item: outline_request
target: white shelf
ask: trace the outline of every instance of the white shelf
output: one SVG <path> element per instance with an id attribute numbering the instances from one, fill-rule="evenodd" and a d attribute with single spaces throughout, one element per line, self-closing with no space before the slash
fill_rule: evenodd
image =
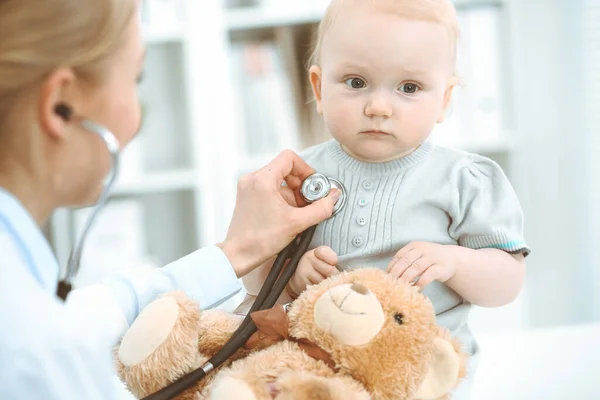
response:
<path id="1" fill-rule="evenodd" d="M 230 31 L 256 29 L 260 29 L 303 24 L 316 23 L 322 19 L 325 10 L 305 7 L 301 8 L 282 8 L 252 7 L 244 7 L 246 8 L 231 9 L 226 11 L 226 25 Z"/>
<path id="2" fill-rule="evenodd" d="M 173 170 L 175 171 L 158 172 L 142 175 L 134 180 L 130 179 L 126 181 L 118 181 L 112 195 L 124 196 L 125 195 L 141 195 L 195 189 L 198 185 L 198 175 L 196 171 L 192 170 Z"/>
<path id="3" fill-rule="evenodd" d="M 182 26 L 175 26 L 163 28 L 146 26 L 142 28 L 144 42 L 147 44 L 157 44 L 173 42 L 180 42 L 186 39 L 186 33 Z"/>

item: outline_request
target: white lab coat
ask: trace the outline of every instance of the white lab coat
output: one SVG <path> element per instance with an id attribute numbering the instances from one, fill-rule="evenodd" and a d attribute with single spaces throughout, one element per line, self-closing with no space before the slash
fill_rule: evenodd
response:
<path id="1" fill-rule="evenodd" d="M 0 396 L 3 400 L 16 399 L 104 399 L 116 399 L 112 351 L 121 336 L 143 308 L 161 294 L 174 290 L 183 290 L 200 303 L 203 308 L 215 306 L 235 294 L 241 287 L 229 262 L 222 251 L 215 246 L 203 248 L 163 268 L 143 273 L 123 273 L 95 286 L 73 291 L 65 304 L 55 297 L 58 274 L 58 265 L 50 248 L 39 228 L 16 198 L 0 187 Z"/>

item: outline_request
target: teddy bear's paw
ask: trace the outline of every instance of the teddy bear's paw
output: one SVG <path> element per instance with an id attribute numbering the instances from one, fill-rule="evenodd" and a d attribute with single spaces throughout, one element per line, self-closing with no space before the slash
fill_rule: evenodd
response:
<path id="1" fill-rule="evenodd" d="M 116 350 L 115 359 L 118 375 L 135 395 L 152 393 L 172 381 L 198 367 L 205 361 L 206 357 L 198 353 L 197 347 L 200 313 L 199 305 L 180 292 L 172 292 L 154 301 L 143 310 L 124 336 L 119 346 Z"/>
<path id="2" fill-rule="evenodd" d="M 118 356 L 121 361 L 124 365 L 129 366 L 137 364 L 145 359 L 161 345 L 167 338 L 173 329 L 177 320 L 179 312 L 178 305 L 174 297 L 166 296 L 156 300 L 150 304 L 143 310 L 124 336 L 120 346 Z"/>
<path id="3" fill-rule="evenodd" d="M 210 400 L 228 400 L 232 399 L 241 400 L 258 400 L 250 384 L 243 380 L 230 376 L 225 376 L 217 379 L 210 394 Z"/>

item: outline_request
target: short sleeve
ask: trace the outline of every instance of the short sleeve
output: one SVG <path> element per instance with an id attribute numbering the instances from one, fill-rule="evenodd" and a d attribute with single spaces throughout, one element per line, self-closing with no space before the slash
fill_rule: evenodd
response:
<path id="1" fill-rule="evenodd" d="M 450 178 L 451 184 L 454 188 L 454 197 L 450 212 L 451 222 L 448 233 L 462 246 L 474 249 L 491 248 L 500 249 L 512 254 L 519 254 L 528 255 L 530 250 L 525 241 L 523 231 L 523 214 L 519 201 L 513 188 L 499 165 L 487 158 L 475 155 L 471 155 L 468 161 L 455 170 Z"/>

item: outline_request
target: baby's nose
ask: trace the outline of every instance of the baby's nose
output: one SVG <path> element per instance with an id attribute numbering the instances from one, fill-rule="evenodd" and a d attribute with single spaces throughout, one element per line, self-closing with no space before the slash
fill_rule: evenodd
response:
<path id="1" fill-rule="evenodd" d="M 355 283 L 351 286 L 351 290 L 359 294 L 364 295 L 368 294 L 368 288 L 364 285 L 360 283 Z"/>

